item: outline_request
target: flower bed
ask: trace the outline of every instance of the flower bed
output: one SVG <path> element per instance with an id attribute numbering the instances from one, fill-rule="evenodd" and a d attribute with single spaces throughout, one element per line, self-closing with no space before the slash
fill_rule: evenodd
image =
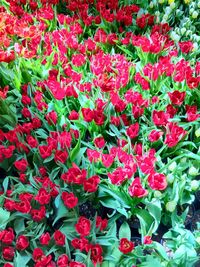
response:
<path id="1" fill-rule="evenodd" d="M 200 248 L 199 196 L 200 188 L 199 176 L 200 156 L 200 80 L 198 2 L 194 1 L 137 1 L 75 0 L 7 1 L 3 0 L 0 9 L 0 174 L 0 266 L 70 267 L 115 266 L 139 267 L 164 266 L 180 267 L 198 266 L 198 255 Z"/>

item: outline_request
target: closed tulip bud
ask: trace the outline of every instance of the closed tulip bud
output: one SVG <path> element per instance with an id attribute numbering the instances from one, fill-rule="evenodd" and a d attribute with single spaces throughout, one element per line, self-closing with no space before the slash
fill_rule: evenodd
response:
<path id="1" fill-rule="evenodd" d="M 168 168 L 172 173 L 176 168 L 177 166 L 176 162 L 172 162 L 168 167 Z"/>
<path id="2" fill-rule="evenodd" d="M 193 166 L 192 165 L 189 169 L 189 175 L 193 176 L 197 176 L 198 174 L 198 169 L 197 169 Z"/>
<path id="3" fill-rule="evenodd" d="M 154 191 L 154 197 L 156 198 L 160 198 L 162 195 L 163 194 L 159 191 L 158 190 Z"/>
<path id="4" fill-rule="evenodd" d="M 176 7 L 175 3 L 174 2 L 170 4 L 170 8 L 173 9 Z"/>
<path id="5" fill-rule="evenodd" d="M 182 35 L 186 32 L 186 28 L 184 27 L 182 28 L 181 29 L 181 33 Z"/>
<path id="6" fill-rule="evenodd" d="M 173 174 L 169 174 L 168 176 L 167 174 L 167 181 L 170 185 L 171 184 L 174 182 L 174 175 Z"/>
<path id="7" fill-rule="evenodd" d="M 149 7 L 151 8 L 155 7 L 154 6 L 153 2 L 150 2 Z"/>
<path id="8" fill-rule="evenodd" d="M 196 11 L 195 10 L 192 14 L 192 18 L 195 19 L 198 17 L 199 13 Z"/>
<path id="9" fill-rule="evenodd" d="M 197 191 L 200 185 L 199 181 L 197 180 L 192 180 L 191 183 L 191 190 L 193 191 Z"/>
<path id="10" fill-rule="evenodd" d="M 197 138 L 200 137 L 200 128 L 195 131 L 195 135 Z"/>
<path id="11" fill-rule="evenodd" d="M 169 212 L 173 212 L 175 210 L 177 203 L 174 201 L 169 201 L 168 203 L 167 201 L 166 208 Z"/>

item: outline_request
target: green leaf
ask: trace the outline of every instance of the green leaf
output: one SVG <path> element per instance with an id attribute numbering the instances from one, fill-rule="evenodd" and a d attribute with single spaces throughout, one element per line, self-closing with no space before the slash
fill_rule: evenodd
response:
<path id="1" fill-rule="evenodd" d="M 140 266 L 141 267 L 156 267 L 154 266 L 158 267 L 162 267 L 164 265 L 161 265 L 161 262 L 157 259 L 152 256 L 148 255 L 147 254 L 146 261 L 147 262 L 143 262 Z"/>
<path id="2" fill-rule="evenodd" d="M 68 210 L 61 199 L 60 195 L 59 197 L 58 195 L 55 200 L 55 205 L 57 209 L 57 212 L 56 217 L 53 222 L 53 227 L 57 221 L 61 218 L 65 217 L 67 215 L 68 211 Z"/>
<path id="3" fill-rule="evenodd" d="M 10 217 L 10 212 L 7 212 L 9 211 L 2 209 L 4 208 L 0 208 L 0 229 L 5 229 L 7 222 Z"/>
<path id="4" fill-rule="evenodd" d="M 18 218 L 20 219 L 15 219 L 14 222 L 14 229 L 16 233 L 16 234 L 20 234 L 19 233 L 24 231 L 25 227 L 24 222 L 24 218 Z"/>
<path id="5" fill-rule="evenodd" d="M 19 252 L 16 253 L 17 255 L 14 260 L 14 266 L 17 267 L 23 267 L 21 266 L 26 267 L 27 265 L 27 264 L 31 258 L 31 255 L 29 255 L 25 253 L 17 253 Z"/>
<path id="6" fill-rule="evenodd" d="M 119 230 L 119 236 L 120 240 L 122 238 L 127 238 L 129 241 L 131 237 L 131 231 L 129 226 L 127 222 L 124 222 L 121 226 Z"/>
<path id="7" fill-rule="evenodd" d="M 166 260 L 168 260 L 168 257 L 164 247 L 159 243 L 157 242 L 153 242 L 153 246 L 152 244 L 153 249 L 156 249 L 159 254 Z"/>
<path id="8" fill-rule="evenodd" d="M 80 150 L 81 142 L 81 140 L 80 137 L 76 145 L 72 150 L 70 153 L 70 158 L 72 162 L 74 161 L 76 157 Z"/>

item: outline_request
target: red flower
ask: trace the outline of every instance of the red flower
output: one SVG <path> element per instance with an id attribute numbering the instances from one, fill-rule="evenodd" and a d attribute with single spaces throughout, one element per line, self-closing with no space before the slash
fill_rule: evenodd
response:
<path id="1" fill-rule="evenodd" d="M 152 119 L 155 125 L 160 126 L 166 125 L 168 118 L 167 114 L 163 111 L 158 111 L 154 110 L 152 115 Z"/>
<path id="2" fill-rule="evenodd" d="M 36 194 L 35 200 L 37 200 L 41 205 L 45 205 L 49 203 L 51 198 L 50 194 L 43 188 L 40 188 L 37 195 Z"/>
<path id="3" fill-rule="evenodd" d="M 75 224 L 75 228 L 77 232 L 78 233 L 83 237 L 88 235 L 90 234 L 91 226 L 90 220 L 89 220 L 86 218 L 82 216 L 77 220 L 79 221 Z"/>
<path id="4" fill-rule="evenodd" d="M 76 262 L 74 261 L 69 263 L 69 267 L 86 267 L 86 265 L 79 262 Z"/>
<path id="5" fill-rule="evenodd" d="M 87 122 L 91 122 L 94 118 L 94 111 L 89 108 L 83 108 L 81 109 L 83 116 L 84 120 Z"/>
<path id="6" fill-rule="evenodd" d="M 148 177 L 148 182 L 150 187 L 154 190 L 162 190 L 166 189 L 167 185 L 167 183 L 165 175 L 160 173 L 151 173 Z"/>
<path id="7" fill-rule="evenodd" d="M 84 190 L 88 192 L 96 192 L 98 187 L 99 182 L 100 184 L 100 180 L 99 176 L 95 175 L 91 177 L 84 181 L 83 187 L 84 185 Z"/>
<path id="8" fill-rule="evenodd" d="M 27 237 L 22 235 L 20 237 L 19 235 L 16 241 L 16 249 L 21 251 L 26 249 L 29 245 L 29 241 Z"/>
<path id="9" fill-rule="evenodd" d="M 75 238 L 71 241 L 71 245 L 75 248 L 73 249 L 77 249 L 81 250 L 81 251 L 86 249 L 86 248 L 89 244 L 89 242 L 86 238 L 82 237 L 80 238 Z"/>
<path id="10" fill-rule="evenodd" d="M 43 159 L 45 159 L 51 156 L 52 152 L 52 147 L 48 145 L 43 145 L 38 147 L 40 155 Z"/>
<path id="11" fill-rule="evenodd" d="M 94 143 L 96 147 L 101 148 L 103 148 L 105 145 L 105 141 L 103 137 L 98 137 L 94 139 Z"/>
<path id="12" fill-rule="evenodd" d="M 96 124 L 100 126 L 104 124 L 105 118 L 104 113 L 103 115 L 102 110 L 94 110 L 94 120 Z"/>
<path id="13" fill-rule="evenodd" d="M 144 244 L 150 244 L 154 241 L 151 240 L 151 236 L 144 236 L 144 241 L 143 239 Z"/>
<path id="14" fill-rule="evenodd" d="M 78 201 L 78 198 L 71 192 L 72 193 L 64 192 L 63 192 L 61 197 L 63 201 L 65 206 L 67 206 L 69 208 L 73 208 L 77 205 Z"/>
<path id="15" fill-rule="evenodd" d="M 41 235 L 39 241 L 40 239 L 40 244 L 43 245 L 48 245 L 51 238 L 49 233 L 47 232 L 45 233 L 44 233 Z"/>
<path id="16" fill-rule="evenodd" d="M 184 42 L 179 42 L 179 46 L 182 53 L 187 54 L 192 51 L 193 47 L 193 43 L 190 41 L 182 41 Z"/>
<path id="17" fill-rule="evenodd" d="M 18 203 L 16 203 L 15 208 L 16 210 L 22 213 L 29 213 L 31 209 L 31 206 L 29 201 L 25 200 L 23 201 L 22 201 Z"/>
<path id="18" fill-rule="evenodd" d="M 61 179 L 65 181 L 65 182 L 79 184 L 83 184 L 86 179 L 87 171 L 85 170 L 80 170 L 73 162 L 73 167 L 68 169 L 68 172 L 61 175 Z"/>
<path id="19" fill-rule="evenodd" d="M 8 90 L 9 90 L 9 86 L 8 85 L 3 88 L 0 88 L 0 98 L 6 99 Z"/>
<path id="20" fill-rule="evenodd" d="M 155 130 L 152 130 L 149 135 L 148 138 L 150 142 L 154 142 L 158 141 L 163 134 L 163 132 Z"/>
<path id="21" fill-rule="evenodd" d="M 14 232 L 12 228 L 8 228 L 8 230 L 4 230 L 1 232 L 0 233 L 0 239 L 2 242 L 3 243 L 9 245 L 11 245 L 15 237 Z"/>
<path id="22" fill-rule="evenodd" d="M 28 143 L 31 148 L 36 148 L 38 146 L 38 142 L 35 138 L 30 135 L 29 134 L 26 138 L 26 139 Z"/>
<path id="23" fill-rule="evenodd" d="M 24 159 L 20 159 L 22 160 L 15 161 L 14 164 L 18 171 L 19 170 L 21 172 L 25 172 L 28 166 L 28 162 Z"/>
<path id="24" fill-rule="evenodd" d="M 6 263 L 2 266 L 5 267 L 15 267 L 9 263 Z"/>
<path id="25" fill-rule="evenodd" d="M 96 245 L 92 245 L 91 249 L 91 253 L 90 257 L 94 265 L 95 267 L 97 263 L 101 263 L 103 260 L 103 259 L 102 255 L 103 251 L 102 247 L 98 244 L 94 244 Z"/>
<path id="26" fill-rule="evenodd" d="M 107 219 L 103 219 L 99 216 L 97 216 L 96 219 L 96 227 L 100 229 L 100 231 L 102 231 L 106 228 L 108 224 L 108 220 Z"/>
<path id="27" fill-rule="evenodd" d="M 197 120 L 200 116 L 200 114 L 197 113 L 197 106 L 195 105 L 192 106 L 186 105 L 186 111 L 187 117 L 187 121 L 189 121 L 189 122 Z"/>
<path id="28" fill-rule="evenodd" d="M 68 117 L 70 121 L 71 120 L 78 120 L 79 118 L 79 113 L 74 110 L 72 110 Z"/>
<path id="29" fill-rule="evenodd" d="M 186 94 L 186 92 L 182 92 L 175 90 L 177 91 L 171 92 L 173 93 L 168 93 L 170 99 L 172 103 L 172 104 L 180 106 L 183 102 L 185 98 Z"/>
<path id="30" fill-rule="evenodd" d="M 3 259 L 10 261 L 14 258 L 14 252 L 15 252 L 13 247 L 3 247 L 2 249 L 2 253 Z"/>
<path id="31" fill-rule="evenodd" d="M 147 195 L 148 193 L 148 191 L 143 188 L 139 177 L 136 177 L 132 183 L 129 187 L 128 192 L 129 190 L 129 194 L 133 197 L 136 197 L 141 198 Z"/>
<path id="32" fill-rule="evenodd" d="M 60 231 L 58 230 L 56 230 L 54 234 L 54 238 L 56 245 L 60 246 L 64 246 L 65 244 L 65 238 L 66 238 L 64 234 Z"/>
<path id="33" fill-rule="evenodd" d="M 68 153 L 65 151 L 57 150 L 54 157 L 54 159 L 57 163 L 57 161 L 63 163 L 63 165 L 66 161 L 68 157 Z"/>
<path id="34" fill-rule="evenodd" d="M 134 248 L 134 244 L 131 240 L 130 242 L 127 238 L 124 238 L 120 239 L 120 241 L 119 249 L 122 253 L 126 254 L 131 252 Z"/>
<path id="35" fill-rule="evenodd" d="M 111 183 L 117 185 L 121 185 L 127 178 L 127 177 L 123 169 L 121 168 L 123 167 L 117 167 L 119 168 L 115 169 L 113 173 L 108 173 L 108 176 L 111 181 Z"/>
<path id="36" fill-rule="evenodd" d="M 183 128 L 178 126 L 176 123 L 171 122 L 167 124 L 167 128 L 168 132 L 166 135 L 165 144 L 167 144 L 168 147 L 171 147 L 176 146 L 180 139 L 184 137 L 187 133 Z"/>
<path id="37" fill-rule="evenodd" d="M 68 265 L 69 258 L 68 257 L 66 254 L 63 254 L 59 256 L 57 262 L 57 266 L 60 267 L 67 267 Z"/>
<path id="38" fill-rule="evenodd" d="M 46 211 L 45 206 L 41 206 L 40 209 L 36 210 L 37 209 L 32 209 L 31 212 L 32 217 L 34 221 L 38 222 L 42 220 L 45 216 L 46 215 Z"/>
<path id="39" fill-rule="evenodd" d="M 33 252 L 32 256 L 34 261 L 37 262 L 39 262 L 42 258 L 44 255 L 44 254 L 43 250 L 39 248 L 35 248 L 33 251 Z"/>
<path id="40" fill-rule="evenodd" d="M 113 155 L 107 154 L 102 154 L 102 162 L 105 167 L 108 168 L 113 164 L 114 160 L 115 157 Z"/>
<path id="41" fill-rule="evenodd" d="M 49 125 L 53 125 L 52 124 L 56 125 L 57 121 L 57 117 L 58 117 L 56 112 L 54 111 L 49 112 L 46 116 L 46 119 Z"/>
<path id="42" fill-rule="evenodd" d="M 127 130 L 127 134 L 130 138 L 134 138 L 138 136 L 139 130 L 139 123 L 135 123 L 135 124 L 130 125 Z"/>
<path id="43" fill-rule="evenodd" d="M 200 82 L 200 78 L 198 77 L 187 77 L 186 80 L 186 82 L 189 88 L 192 89 L 197 88 L 199 86 Z"/>

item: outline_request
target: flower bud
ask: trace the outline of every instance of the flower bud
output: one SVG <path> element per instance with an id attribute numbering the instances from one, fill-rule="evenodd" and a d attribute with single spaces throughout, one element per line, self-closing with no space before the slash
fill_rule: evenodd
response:
<path id="1" fill-rule="evenodd" d="M 190 15 L 195 11 L 194 8 L 190 8 L 189 13 Z"/>
<path id="2" fill-rule="evenodd" d="M 170 185 L 171 184 L 174 182 L 174 175 L 172 174 L 168 174 L 167 177 L 167 181 Z"/>
<path id="3" fill-rule="evenodd" d="M 196 11 L 195 10 L 192 14 L 192 18 L 195 19 L 198 17 L 199 13 Z"/>
<path id="4" fill-rule="evenodd" d="M 199 181 L 197 180 L 192 180 L 191 183 L 191 190 L 193 191 L 197 191 L 200 185 Z"/>
<path id="5" fill-rule="evenodd" d="M 176 162 L 175 161 L 171 163 L 168 167 L 168 168 L 172 173 L 174 171 L 177 166 Z"/>
<path id="6" fill-rule="evenodd" d="M 149 7 L 152 8 L 154 7 L 154 3 L 152 2 L 150 2 Z"/>
<path id="7" fill-rule="evenodd" d="M 163 194 L 159 191 L 158 190 L 154 191 L 154 197 L 156 198 L 160 198 L 162 195 Z"/>
<path id="8" fill-rule="evenodd" d="M 187 158 L 186 157 L 182 157 L 184 158 L 181 158 L 180 162 L 182 163 L 186 163 L 187 162 Z"/>
<path id="9" fill-rule="evenodd" d="M 195 131 L 195 135 L 197 138 L 200 137 L 200 128 L 199 128 Z"/>
<path id="10" fill-rule="evenodd" d="M 198 174 L 198 169 L 197 169 L 193 166 L 192 165 L 189 169 L 189 175 L 193 176 L 197 176 Z"/>
<path id="11" fill-rule="evenodd" d="M 175 210 L 177 203 L 174 201 L 169 201 L 168 203 L 167 201 L 166 208 L 169 212 L 173 212 Z"/>
<path id="12" fill-rule="evenodd" d="M 174 7 L 176 6 L 174 2 L 170 4 L 170 8 L 172 9 L 176 8 Z"/>
<path id="13" fill-rule="evenodd" d="M 181 33 L 182 35 L 186 32 L 186 28 L 184 27 L 182 28 L 181 29 Z"/>

